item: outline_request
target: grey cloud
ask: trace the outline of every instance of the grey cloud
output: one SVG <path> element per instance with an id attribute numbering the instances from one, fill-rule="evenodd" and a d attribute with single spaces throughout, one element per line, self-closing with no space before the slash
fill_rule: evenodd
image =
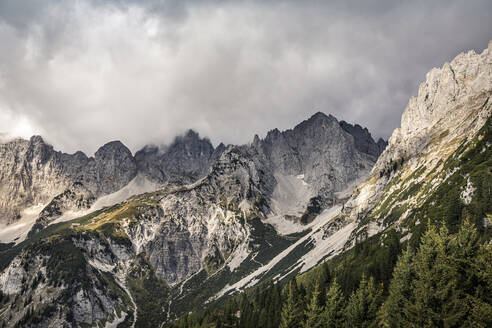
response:
<path id="1" fill-rule="evenodd" d="M 74 2 L 38 0 L 33 2 L 7 0 L 0 2 L 0 131 L 26 136 L 32 133 L 40 133 L 57 147 L 67 151 L 83 150 L 91 153 L 107 140 L 120 139 L 134 151 L 147 143 L 168 142 L 176 135 L 192 127 L 215 142 L 247 143 L 255 133 L 263 135 L 271 128 L 289 128 L 319 110 L 345 120 L 367 126 L 375 136 L 388 137 L 399 122 L 402 111 L 429 69 L 441 65 L 462 51 L 473 49 L 481 51 L 492 37 L 492 3 L 488 1 L 420 1 L 406 2 L 384 1 L 371 2 L 363 1 L 260 1 L 252 2 L 230 1 L 82 1 Z"/>

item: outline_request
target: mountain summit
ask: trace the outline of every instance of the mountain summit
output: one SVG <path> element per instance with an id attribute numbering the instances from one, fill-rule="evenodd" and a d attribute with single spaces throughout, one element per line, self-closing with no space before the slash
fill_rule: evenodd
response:
<path id="1" fill-rule="evenodd" d="M 278 282 L 308 271 L 325 260 L 340 255 L 333 274 L 342 280 L 368 270 L 388 280 L 402 244 L 418 244 L 426 222 L 443 220 L 454 231 L 465 217 L 483 230 L 488 227 L 492 211 L 490 199 L 492 60 L 492 44 L 481 54 L 470 52 L 458 56 L 440 69 L 433 69 L 420 87 L 418 96 L 411 99 L 402 117 L 401 128 L 395 130 L 387 146 L 383 140 L 374 141 L 367 129 L 319 112 L 287 131 L 270 130 L 264 139 L 255 136 L 251 144 L 213 147 L 210 142 L 191 130 L 165 147 L 147 146 L 133 156 L 119 141 L 106 144 L 90 159 L 81 152 L 71 155 L 56 152 L 39 137 L 13 141 L 0 145 L 1 214 L 6 222 L 37 223 L 27 238 L 18 238 L 15 244 L 3 245 L 0 254 L 0 287 L 4 312 L 9 318 L 8 325 L 29 323 L 35 326 L 160 326 L 205 306 L 218 305 L 224 298 L 266 281 Z M 360 292 L 349 297 L 353 304 L 367 301 L 364 293 L 384 297 L 373 281 L 362 278 Z M 294 299 L 296 283 L 290 283 L 290 303 Z M 233 322 L 238 316 L 234 312 L 223 310 Z M 327 268 L 322 279 L 330 281 Z M 316 309 L 316 298 L 309 309 Z"/>
<path id="2" fill-rule="evenodd" d="M 80 272 L 67 274 L 60 266 L 43 269 L 45 260 L 41 260 L 22 270 L 9 266 L 0 279 L 2 292 L 16 295 L 19 287 L 17 277 L 28 276 L 31 270 L 46 272 L 47 285 L 63 283 L 66 288 L 58 289 L 51 297 L 59 312 L 56 319 L 45 312 L 46 319 L 67 322 L 70 317 L 80 324 L 95 324 L 109 321 L 122 308 L 126 314 L 120 318 L 133 322 L 139 317 L 135 311 L 141 300 L 134 300 L 133 277 L 143 275 L 163 286 L 162 295 L 156 298 L 156 303 L 169 293 L 170 303 L 160 305 L 174 316 L 221 291 L 228 282 L 238 282 L 245 274 L 253 274 L 262 260 L 268 262 L 300 237 L 290 234 L 310 231 L 319 213 L 342 202 L 347 197 L 339 192 L 346 190 L 369 173 L 379 154 L 377 145 L 367 131 L 321 113 L 317 114 L 287 131 L 271 130 L 264 139 L 256 137 L 252 144 L 226 147 L 222 144 L 214 148 L 208 139 L 202 139 L 192 129 L 166 146 L 146 146 L 133 156 L 123 144 L 117 141 L 103 145 L 91 159 L 80 152 L 73 155 L 56 152 L 38 136 L 29 141 L 19 140 L 2 145 L 4 175 L 16 193 L 2 193 L 5 213 L 18 213 L 8 220 L 14 227 L 17 221 L 35 225 L 24 242 L 25 233 L 15 240 L 18 244 L 7 252 L 16 258 L 10 264 L 23 263 L 25 256 L 55 261 L 68 268 L 74 267 L 67 261 L 76 256 Z M 209 278 L 207 292 L 198 297 L 194 289 L 183 289 L 190 277 Z M 55 254 L 38 250 L 61 247 L 63 252 Z M 38 203 L 37 211 L 26 216 L 26 209 Z M 22 195 L 26 192 L 32 196 L 27 198 Z M 20 311 L 14 318 L 25 315 Z M 274 251 L 267 245 L 276 245 Z M 182 295 L 172 295 L 179 290 Z"/>

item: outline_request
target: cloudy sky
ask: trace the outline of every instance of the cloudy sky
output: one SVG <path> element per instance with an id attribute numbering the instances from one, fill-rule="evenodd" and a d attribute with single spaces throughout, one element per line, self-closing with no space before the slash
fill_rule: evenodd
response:
<path id="1" fill-rule="evenodd" d="M 387 138 L 399 124 L 401 113 L 429 69 L 440 66 L 461 52 L 471 49 L 481 52 L 492 38 L 492 4 L 491 0 L 475 1 L 250 1 L 112 1 L 0 0 L 0 131 L 3 135 L 28 137 L 33 134 L 41 134 L 58 149 L 70 152 L 80 149 L 90 154 L 106 141 L 120 139 L 134 151 L 146 143 L 166 143 L 190 127 L 215 142 L 246 143 L 257 133 L 261 136 L 274 127 L 288 129 L 318 111 L 367 126 L 375 136 Z"/>

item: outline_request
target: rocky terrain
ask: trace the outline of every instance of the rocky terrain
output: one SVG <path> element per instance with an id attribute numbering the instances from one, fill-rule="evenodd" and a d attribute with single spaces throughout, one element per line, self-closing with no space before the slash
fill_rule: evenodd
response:
<path id="1" fill-rule="evenodd" d="M 108 143 L 100 148 L 93 157 L 87 157 L 82 151 L 71 155 L 56 151 L 39 136 L 35 136 L 28 140 L 17 139 L 0 145 L 0 154 L 2 158 L 0 172 L 0 222 L 3 226 L 14 225 L 20 221 L 23 227 L 32 226 L 36 219 L 35 232 L 69 212 L 78 214 L 93 208 L 92 205 L 100 198 L 123 189 L 136 179 L 144 179 L 155 188 L 165 183 L 175 183 L 184 184 L 192 182 L 206 175 L 211 165 L 225 148 L 221 145 L 215 149 L 207 139 L 201 139 L 194 131 L 189 131 L 185 136 L 179 137 L 168 147 L 147 146 L 133 156 L 129 149 L 118 141 Z M 11 241 L 20 235 L 13 238 L 0 238 L 3 241 Z M 30 214 L 37 210 L 35 215 Z"/>
<path id="2" fill-rule="evenodd" d="M 482 184 L 473 175 L 470 168 L 465 168 L 460 160 L 480 142 L 484 143 L 481 154 L 486 154 L 492 142 L 488 140 L 484 140 L 492 111 L 492 42 L 480 55 L 472 51 L 459 55 L 440 69 L 434 68 L 427 74 L 425 82 L 420 85 L 418 95 L 410 100 L 402 116 L 401 127 L 394 131 L 385 150 L 379 158 L 368 179 L 358 187 L 350 199 L 345 205 L 343 216 L 347 222 L 355 221 L 359 224 L 352 237 L 352 243 L 356 239 L 367 238 L 396 224 L 409 234 L 404 238 L 411 238 L 410 227 L 423 223 L 418 218 L 423 204 L 435 202 L 432 198 L 442 184 L 456 184 L 456 189 L 463 193 L 474 184 Z M 482 213 L 482 218 L 486 218 L 486 214 Z"/>
<path id="3" fill-rule="evenodd" d="M 215 163 L 225 149 L 225 145 L 219 144 L 215 149 L 208 139 L 201 139 L 195 131 L 190 130 L 183 136 L 178 136 L 172 144 L 160 147 L 154 146 L 146 146 L 135 154 L 135 158 L 137 162 L 138 171 L 151 180 L 160 183 L 164 183 L 168 182 L 182 184 L 192 183 L 207 174 L 212 164 Z"/>
<path id="4" fill-rule="evenodd" d="M 368 173 L 377 158 L 379 148 L 368 132 L 360 127 L 338 122 L 334 117 L 319 113 L 290 130 L 269 132 L 265 139 L 256 138 L 248 145 L 213 148 L 209 141 L 190 131 L 166 147 L 146 147 L 133 156 L 121 143 L 113 142 L 101 148 L 92 159 L 82 154 L 68 155 L 56 152 L 37 137 L 29 142 L 17 140 L 28 145 L 37 139 L 41 149 L 32 157 L 22 154 L 24 161 L 37 168 L 35 175 L 61 161 L 59 175 L 46 175 L 43 179 L 58 178 L 66 184 L 55 190 L 48 190 L 35 201 L 49 203 L 41 211 L 28 239 L 2 254 L 7 258 L 14 256 L 2 277 L 5 295 L 16 295 L 16 281 L 30 275 L 29 270 L 17 272 L 12 265 L 27 262 L 32 251 L 70 244 L 69 250 L 76 253 L 82 277 L 100 274 L 110 281 L 102 286 L 63 280 L 69 275 L 60 267 L 43 269 L 48 280 L 66 287 L 76 297 L 69 300 L 71 307 L 62 306 L 69 294 L 59 294 L 51 307 L 39 315 L 47 320 L 54 313 L 64 322 L 91 323 L 117 321 L 136 322 L 135 306 L 149 306 L 134 295 L 140 288 L 150 292 L 136 283 L 140 278 L 130 278 L 135 270 L 148 279 L 162 282 L 165 296 L 160 295 L 156 301 L 171 301 L 161 306 L 174 316 L 185 309 L 174 305 L 171 300 L 196 295 L 196 289 L 184 287 L 195 276 L 216 277 L 215 286 L 201 297 L 204 302 L 227 283 L 223 276 L 233 274 L 235 280 L 254 269 L 251 265 L 254 250 L 258 257 L 273 257 L 291 243 L 292 238 L 283 237 L 273 228 L 262 221 L 275 218 L 274 226 L 281 230 L 282 224 L 295 224 L 295 233 L 310 229 L 310 221 L 325 208 L 332 206 L 337 200 L 335 193 L 345 189 Z M 135 179 L 145 179 L 162 186 L 153 192 L 131 197 L 121 203 L 109 204 L 93 213 L 65 223 L 57 218 L 74 209 L 86 209 L 108 197 L 104 195 L 121 193 Z M 269 232 L 272 244 L 278 243 L 276 252 L 263 246 L 266 240 L 258 240 L 260 230 Z M 84 166 L 74 159 L 79 170 L 68 171 L 68 164 L 58 158 L 84 158 Z M 303 185 L 304 195 L 297 195 L 288 181 Z M 19 311 L 15 321 L 31 315 L 27 307 Z M 31 301 L 34 289 L 22 297 L 23 302 Z M 44 308 L 43 301 L 39 299 L 32 308 Z M 147 270 L 141 269 L 142 261 L 147 264 Z M 93 166 L 107 161 L 108 166 Z M 46 252 L 47 262 L 53 256 Z M 97 184 L 102 177 L 108 180 Z M 124 171 L 115 173 L 119 167 Z M 48 241 L 42 236 L 51 236 Z"/>
<path id="5" fill-rule="evenodd" d="M 91 159 L 80 153 L 66 155 L 55 151 L 36 136 L 29 141 L 18 140 L 2 145 L 2 210 L 9 223 L 17 220 L 21 210 L 38 203 L 45 204 L 36 217 L 39 224 L 25 240 L 15 245 L 2 245 L 0 252 L 0 320 L 7 326 L 88 326 L 154 327 L 268 279 L 277 281 L 302 272 L 368 238 L 382 236 L 390 229 L 397 231 L 401 242 L 411 241 L 426 219 L 443 214 L 452 226 L 455 212 L 465 213 L 483 226 L 489 225 L 491 214 L 489 185 L 490 166 L 482 164 L 490 158 L 491 135 L 492 43 L 481 55 L 471 52 L 459 55 L 450 63 L 429 73 L 416 98 L 411 99 L 403 115 L 401 127 L 394 132 L 386 148 L 385 141 L 375 142 L 367 130 L 319 112 L 288 131 L 271 130 L 263 140 L 256 135 L 249 145 L 215 147 L 192 131 L 165 147 L 146 147 L 133 156 L 119 141 L 104 145 Z M 90 207 L 106 198 L 105 206 L 69 221 L 52 221 L 70 209 Z M 135 196 L 130 193 L 138 178 L 155 182 L 158 187 Z M 124 194 L 124 201 L 111 202 Z"/>
<path id="6" fill-rule="evenodd" d="M 349 197 L 338 210 L 319 215 L 313 225 L 311 231 L 263 266 L 236 282 L 225 287 L 217 295 L 221 297 L 255 285 L 258 281 L 269 277 L 278 280 L 294 274 L 302 273 L 323 260 L 346 251 L 370 238 L 377 245 L 384 246 L 386 237 L 395 231 L 401 243 L 417 243 L 428 220 L 440 220 L 457 230 L 463 215 L 483 230 L 490 226 L 492 217 L 491 191 L 492 176 L 490 171 L 492 154 L 492 42 L 480 55 L 473 51 L 459 55 L 440 69 L 434 69 L 428 73 L 426 81 L 420 85 L 418 96 L 411 99 L 402 116 L 401 128 L 395 130 L 388 145 L 379 157 L 367 179 L 358 184 Z M 354 130 L 342 122 L 345 131 Z M 360 135 L 360 128 L 355 134 Z"/>
<path id="7" fill-rule="evenodd" d="M 80 188 L 84 187 L 84 193 L 93 194 L 87 199 L 113 192 L 123 187 L 134 178 L 137 172 L 136 163 L 130 151 L 121 142 L 112 142 L 105 145 L 96 152 L 95 156 L 90 158 L 81 152 L 70 155 L 56 151 L 39 136 L 35 136 L 28 140 L 17 139 L 0 145 L 1 158 L 0 213 L 3 222 L 11 223 L 20 218 L 22 209 L 38 204 L 46 204 L 52 200 L 54 196 L 59 195 L 77 184 L 72 192 L 78 192 Z"/>

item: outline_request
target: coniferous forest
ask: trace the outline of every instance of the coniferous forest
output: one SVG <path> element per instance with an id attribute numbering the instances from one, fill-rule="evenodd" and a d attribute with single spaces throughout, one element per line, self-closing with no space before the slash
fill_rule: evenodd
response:
<path id="1" fill-rule="evenodd" d="M 381 257 L 365 257 L 372 247 L 369 239 L 350 251 L 322 264 L 314 269 L 283 284 L 267 283 L 236 296 L 217 308 L 191 314 L 169 325 L 174 328 L 195 327 L 274 327 L 289 328 L 304 327 L 308 328 L 337 327 L 492 327 L 492 244 L 486 242 L 487 238 L 470 221 L 465 221 L 456 233 L 451 233 L 445 224 L 433 225 L 429 223 L 416 246 L 409 244 L 400 245 L 398 239 L 387 238 L 390 243 L 380 248 Z M 357 273 L 348 275 L 350 267 L 346 258 L 351 256 L 367 265 L 361 267 L 372 268 L 357 277 Z M 386 258 L 384 262 L 376 263 L 378 258 Z M 396 261 L 391 257 L 396 255 Z"/>

